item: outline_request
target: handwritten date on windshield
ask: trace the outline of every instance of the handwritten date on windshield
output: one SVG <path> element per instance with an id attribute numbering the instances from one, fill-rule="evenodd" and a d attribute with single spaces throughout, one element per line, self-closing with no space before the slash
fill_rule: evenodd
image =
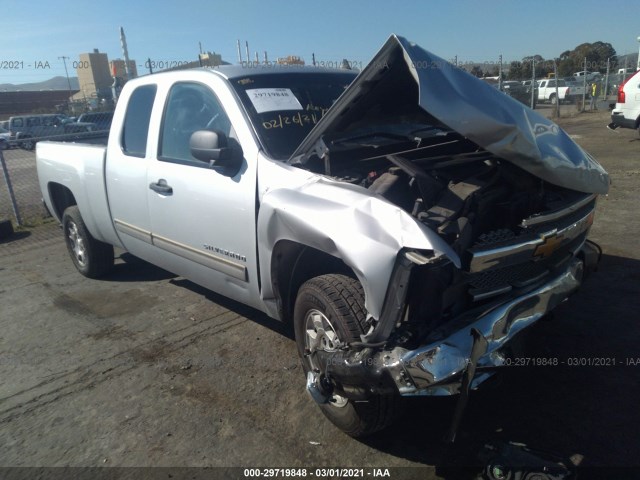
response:
<path id="1" fill-rule="evenodd" d="M 314 113 L 303 113 L 299 112 L 292 115 L 285 115 L 279 114 L 274 118 L 263 122 L 262 124 L 265 129 L 284 128 L 288 126 L 296 126 L 303 127 L 309 125 L 315 125 L 319 120 L 321 116 Z"/>

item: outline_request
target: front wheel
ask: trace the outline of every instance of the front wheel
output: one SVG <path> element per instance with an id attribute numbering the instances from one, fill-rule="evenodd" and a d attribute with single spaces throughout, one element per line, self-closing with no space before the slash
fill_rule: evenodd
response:
<path id="1" fill-rule="evenodd" d="M 364 333 L 366 315 L 363 290 L 358 281 L 345 275 L 329 274 L 313 278 L 302 285 L 298 291 L 294 311 L 294 326 L 297 345 L 305 373 L 320 369 L 320 365 L 314 357 L 314 352 L 321 350 L 329 352 L 335 351 L 348 342 L 360 340 L 360 334 Z M 394 418 L 398 399 L 396 395 L 375 395 L 364 401 L 351 400 L 338 394 L 334 394 L 328 403 L 318 405 L 322 412 L 332 423 L 352 437 L 361 437 L 371 434 L 388 426 Z"/>
<path id="2" fill-rule="evenodd" d="M 71 206 L 66 209 L 63 214 L 62 223 L 66 246 L 74 264 L 79 272 L 83 275 L 89 278 L 98 278 L 106 274 L 112 267 L 114 263 L 114 253 L 113 246 L 97 240 L 88 231 L 77 206 Z"/>

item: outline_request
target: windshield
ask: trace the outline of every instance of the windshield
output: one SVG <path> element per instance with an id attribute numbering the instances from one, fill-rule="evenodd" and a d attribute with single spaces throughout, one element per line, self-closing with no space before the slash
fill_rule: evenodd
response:
<path id="1" fill-rule="evenodd" d="M 305 137 L 356 76 L 355 72 L 337 71 L 322 73 L 314 72 L 278 73 L 253 75 L 232 79 L 231 82 L 250 116 L 259 137 L 268 154 L 273 158 L 281 160 L 288 159 Z"/>

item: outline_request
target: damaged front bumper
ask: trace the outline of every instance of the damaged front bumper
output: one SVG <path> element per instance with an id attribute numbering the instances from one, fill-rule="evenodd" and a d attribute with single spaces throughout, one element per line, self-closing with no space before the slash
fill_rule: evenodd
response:
<path id="1" fill-rule="evenodd" d="M 409 350 L 399 347 L 388 349 L 366 348 L 356 351 L 322 352 L 320 360 L 326 367 L 326 374 L 341 395 L 354 399 L 363 399 L 372 394 L 384 394 L 396 391 L 405 396 L 420 395 L 451 395 L 460 393 L 463 375 L 472 362 L 474 373 L 469 385 L 472 389 L 492 376 L 496 368 L 505 365 L 506 359 L 503 347 L 519 333 L 548 313 L 578 289 L 587 271 L 595 269 L 599 258 L 599 252 L 593 244 L 586 242 L 582 247 L 579 255 L 573 258 L 565 269 L 550 280 L 482 313 L 464 314 L 433 332 L 429 337 L 428 343 L 414 350 Z M 471 353 L 479 334 L 482 341 L 483 351 Z M 311 377 L 308 383 L 309 391 L 313 390 L 314 383 Z"/>

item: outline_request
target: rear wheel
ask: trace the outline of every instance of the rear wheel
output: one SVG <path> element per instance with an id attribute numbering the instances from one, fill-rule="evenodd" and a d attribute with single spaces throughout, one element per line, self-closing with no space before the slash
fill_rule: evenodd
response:
<path id="1" fill-rule="evenodd" d="M 551 104 L 554 105 L 556 105 L 557 101 L 556 95 L 554 94 L 552 94 L 549 99 Z"/>
<path id="2" fill-rule="evenodd" d="M 64 212 L 62 222 L 66 245 L 69 253 L 75 266 L 81 274 L 89 278 L 98 278 L 106 274 L 112 267 L 114 263 L 114 253 L 113 246 L 97 240 L 88 231 L 77 206 L 70 206 Z"/>
<path id="3" fill-rule="evenodd" d="M 294 311 L 295 336 L 305 375 L 311 371 L 320 369 L 320 365 L 314 357 L 314 352 L 321 350 L 329 352 L 335 351 L 347 342 L 360 340 L 360 336 L 364 331 L 366 315 L 363 290 L 358 281 L 344 275 L 330 274 L 313 278 L 302 285 L 297 296 Z M 396 395 L 374 396 L 365 401 L 354 401 L 335 393 L 328 403 L 319 405 L 322 412 L 331 422 L 350 436 L 359 437 L 371 434 L 389 425 L 394 418 L 398 399 Z"/>
<path id="4" fill-rule="evenodd" d="M 35 148 L 35 143 L 36 143 L 33 139 L 29 138 L 26 138 L 21 142 L 21 146 L 23 149 L 31 151 L 32 150 Z"/>

